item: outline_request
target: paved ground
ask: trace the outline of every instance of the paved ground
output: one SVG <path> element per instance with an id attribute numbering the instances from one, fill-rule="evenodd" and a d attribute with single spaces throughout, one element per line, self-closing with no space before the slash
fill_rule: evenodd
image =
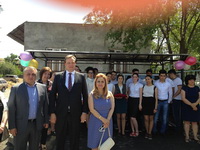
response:
<path id="1" fill-rule="evenodd" d="M 166 150 L 200 150 L 200 144 L 198 144 L 193 141 L 189 143 L 185 143 L 184 140 L 184 136 L 181 134 L 175 134 L 174 130 L 170 127 L 167 133 L 164 137 L 160 135 L 154 135 L 153 140 L 149 140 L 144 138 L 144 133 L 140 133 L 139 137 L 136 138 L 128 136 L 128 131 L 125 136 L 119 135 L 118 135 L 116 130 L 114 133 L 114 140 L 116 144 L 115 145 L 112 149 L 113 150 L 148 150 L 146 149 L 153 150 L 161 150 L 159 149 Z M 80 141 L 80 150 L 89 150 L 87 147 L 87 138 L 86 136 L 87 130 L 85 126 L 86 125 L 82 125 L 82 129 Z M 55 150 L 55 136 L 49 136 L 47 142 L 47 144 L 48 150 Z M 13 146 L 7 142 L 3 142 L 0 146 L 0 150 L 13 150 Z M 68 149 L 69 145 L 68 138 L 66 141 L 66 150 Z"/>

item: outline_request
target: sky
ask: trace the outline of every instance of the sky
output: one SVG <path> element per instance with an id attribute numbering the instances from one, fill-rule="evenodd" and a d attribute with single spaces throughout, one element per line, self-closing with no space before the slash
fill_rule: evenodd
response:
<path id="1" fill-rule="evenodd" d="M 70 23 L 83 23 L 83 17 L 87 15 L 91 10 L 91 8 L 82 7 L 78 6 L 75 6 L 69 3 L 70 4 L 65 4 L 61 6 L 54 3 L 47 3 L 36 0 L 0 0 L 0 4 L 3 11 L 1 11 L 0 16 L 0 58 L 4 58 L 8 56 L 12 53 L 18 55 L 22 52 L 24 51 L 24 46 L 6 35 L 18 26 L 26 21 L 33 22 L 49 22 Z"/>

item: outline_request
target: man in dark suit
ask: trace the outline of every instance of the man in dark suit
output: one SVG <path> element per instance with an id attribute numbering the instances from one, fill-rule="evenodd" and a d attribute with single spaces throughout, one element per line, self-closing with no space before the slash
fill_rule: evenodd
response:
<path id="1" fill-rule="evenodd" d="M 29 143 L 29 150 L 37 150 L 39 147 L 39 142 L 41 130 L 43 126 L 48 128 L 48 99 L 47 95 L 46 86 L 42 84 L 36 82 L 36 80 L 37 70 L 33 67 L 26 67 L 23 72 L 23 76 L 24 82 L 16 86 L 12 87 L 8 103 L 8 120 L 10 132 L 14 137 L 14 149 L 17 150 L 26 150 L 27 148 L 27 143 Z"/>
<path id="2" fill-rule="evenodd" d="M 84 75 L 80 73 L 75 71 L 76 61 L 76 57 L 72 55 L 67 55 L 65 58 L 65 65 L 66 69 L 67 70 L 62 73 L 56 75 L 52 88 L 52 90 L 50 93 L 50 111 L 51 115 L 50 120 L 52 123 L 56 123 L 56 134 L 57 150 L 64 150 L 65 148 L 65 142 L 67 133 L 69 133 L 70 147 L 71 150 L 78 150 L 79 148 L 80 121 L 81 123 L 85 122 L 88 110 L 88 97 L 86 81 Z"/>

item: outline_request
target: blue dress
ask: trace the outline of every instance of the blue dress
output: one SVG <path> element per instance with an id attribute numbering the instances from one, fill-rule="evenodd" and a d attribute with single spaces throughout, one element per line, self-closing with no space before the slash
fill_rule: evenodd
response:
<path id="1" fill-rule="evenodd" d="M 97 148 L 99 145 L 100 139 L 102 135 L 102 132 L 99 131 L 99 129 L 102 125 L 103 124 L 102 121 L 97 118 L 92 114 L 91 114 L 89 119 L 88 126 L 88 147 L 91 148 Z M 94 108 L 102 117 L 107 118 L 109 112 L 111 108 L 111 103 L 110 99 L 98 98 L 99 99 L 95 99 L 93 96 L 94 102 Z M 108 129 L 106 129 L 102 142 L 102 143 L 109 137 L 108 133 Z M 111 135 L 112 137 L 113 131 L 113 127 L 112 118 L 110 121 L 110 125 L 109 126 Z"/>
<path id="2" fill-rule="evenodd" d="M 184 121 L 199 122 L 200 120 L 200 107 L 198 104 L 197 106 L 198 110 L 196 111 L 193 110 L 192 107 L 184 103 L 183 102 L 182 109 L 182 118 Z M 183 90 L 185 91 L 185 95 L 186 99 L 192 103 L 196 102 L 198 100 L 199 96 L 199 87 L 195 86 L 196 87 L 191 88 L 187 86 L 183 86 L 182 89 Z"/>

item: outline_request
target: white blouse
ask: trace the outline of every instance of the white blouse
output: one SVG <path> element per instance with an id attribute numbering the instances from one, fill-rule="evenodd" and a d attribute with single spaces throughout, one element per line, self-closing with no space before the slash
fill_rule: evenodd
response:
<path id="1" fill-rule="evenodd" d="M 154 97 L 154 87 L 156 86 L 153 85 L 149 86 L 145 85 L 143 89 L 143 96 L 146 97 Z"/>
<path id="2" fill-rule="evenodd" d="M 129 84 L 129 88 L 130 92 L 129 95 L 130 97 L 139 98 L 140 96 L 140 90 L 138 90 L 144 86 L 140 83 L 138 81 L 136 84 L 132 83 Z"/>

